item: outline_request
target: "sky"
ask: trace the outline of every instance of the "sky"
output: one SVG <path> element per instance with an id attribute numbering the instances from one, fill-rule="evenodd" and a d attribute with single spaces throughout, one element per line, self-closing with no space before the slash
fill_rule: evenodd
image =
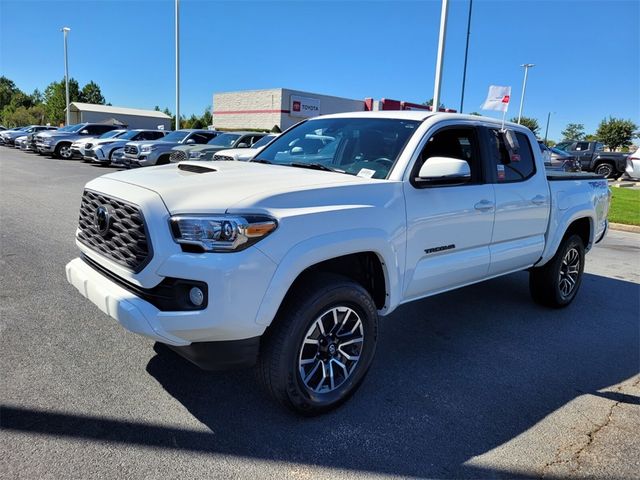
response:
<path id="1" fill-rule="evenodd" d="M 181 115 L 200 114 L 211 105 L 213 93 L 279 87 L 357 99 L 388 98 L 419 103 L 432 98 L 442 1 L 226 1 L 180 0 Z M 569 123 L 584 123 L 587 133 L 594 133 L 600 121 L 609 115 L 629 119 L 640 125 L 640 1 L 474 0 L 468 62 L 464 112 L 479 111 L 490 84 L 512 86 L 512 99 L 507 117 L 517 116 L 523 80 L 523 62 L 536 64 L 529 72 L 523 115 L 538 119 L 543 134 L 550 111 L 549 138 L 559 140 L 561 130 Z M 175 113 L 174 0 L 85 0 L 70 1 L 0 0 L 0 74 L 8 77 L 28 94 L 64 77 L 62 26 L 69 26 L 69 73 L 83 85 L 92 80 L 99 84 L 107 101 L 116 106 L 139 108 L 167 107 Z M 450 0 L 441 99 L 446 106 L 459 111 L 469 0 Z M 490 116 L 501 116 L 499 112 L 482 112 Z"/>

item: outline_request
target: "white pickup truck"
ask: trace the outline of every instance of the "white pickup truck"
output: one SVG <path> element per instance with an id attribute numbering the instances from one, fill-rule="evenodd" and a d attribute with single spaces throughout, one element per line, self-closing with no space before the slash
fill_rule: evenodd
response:
<path id="1" fill-rule="evenodd" d="M 165 344 L 200 367 L 210 370 L 257 365 L 258 376 L 276 399 L 293 410 L 308 415 L 324 412 L 344 402 L 359 386 L 371 364 L 376 347 L 378 317 L 390 314 L 401 304 L 516 271 L 530 270 L 530 291 L 535 301 L 551 307 L 565 307 L 574 299 L 580 286 L 586 253 L 606 234 L 610 192 L 605 180 L 593 174 L 546 173 L 535 137 L 525 128 L 480 117 L 443 113 L 400 111 L 328 115 L 307 120 L 286 131 L 249 162 L 192 162 L 107 174 L 88 183 L 83 195 L 76 241 L 82 255 L 66 265 L 67 280 L 100 309 L 129 330 Z"/>

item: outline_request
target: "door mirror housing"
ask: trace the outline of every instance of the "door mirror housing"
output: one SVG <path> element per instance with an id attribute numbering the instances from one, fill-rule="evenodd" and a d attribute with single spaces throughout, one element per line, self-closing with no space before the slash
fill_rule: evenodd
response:
<path id="1" fill-rule="evenodd" d="M 195 144 L 195 140 L 193 139 L 188 139 L 186 142 L 186 144 Z"/>
<path id="2" fill-rule="evenodd" d="M 250 146 L 246 143 L 242 142 L 237 145 L 237 148 L 247 148 Z"/>
<path id="3" fill-rule="evenodd" d="M 463 160 L 446 157 L 430 157 L 424 163 L 420 169 L 418 176 L 415 180 L 417 183 L 435 185 L 446 185 L 466 183 L 471 180 L 471 172 L 468 162 Z"/>
<path id="4" fill-rule="evenodd" d="M 80 131 L 80 134 L 82 135 L 86 135 L 90 132 L 89 131 L 85 129 L 85 130 Z"/>

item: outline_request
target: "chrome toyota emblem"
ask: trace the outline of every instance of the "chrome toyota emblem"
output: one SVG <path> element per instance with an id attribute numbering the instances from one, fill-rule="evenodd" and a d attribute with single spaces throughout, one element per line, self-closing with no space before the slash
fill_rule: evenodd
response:
<path id="1" fill-rule="evenodd" d="M 110 227 L 111 221 L 111 213 L 107 207 L 101 204 L 96 210 L 94 216 L 94 224 L 100 235 L 105 236 L 108 232 Z"/>

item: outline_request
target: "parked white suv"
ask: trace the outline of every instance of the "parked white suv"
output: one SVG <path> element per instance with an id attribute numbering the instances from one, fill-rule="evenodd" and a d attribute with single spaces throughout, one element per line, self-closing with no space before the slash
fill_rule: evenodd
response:
<path id="1" fill-rule="evenodd" d="M 67 279 L 89 300 L 128 329 L 167 345 L 199 366 L 211 369 L 258 365 L 259 376 L 276 400 L 302 414 L 316 414 L 338 406 L 358 388 L 371 364 L 376 348 L 379 316 L 391 314 L 401 304 L 519 270 L 530 270 L 530 290 L 536 302 L 553 307 L 569 306 L 580 288 L 586 252 L 606 234 L 610 193 L 606 180 L 594 174 L 546 173 L 535 137 L 529 130 L 511 122 L 503 132 L 499 122 L 483 117 L 412 111 L 330 114 L 304 121 L 275 139 L 250 162 L 191 162 L 109 174 L 88 182 L 83 195 L 76 241 L 82 255 L 66 266 Z"/>

